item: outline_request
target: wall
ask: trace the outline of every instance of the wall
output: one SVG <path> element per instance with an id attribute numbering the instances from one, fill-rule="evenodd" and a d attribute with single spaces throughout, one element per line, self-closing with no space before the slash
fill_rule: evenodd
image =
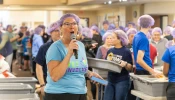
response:
<path id="1" fill-rule="evenodd" d="M 1 16 L 0 18 L 0 22 L 1 20 L 4 24 L 5 27 L 7 24 L 11 24 L 16 25 L 19 27 L 21 26 L 23 22 L 27 23 L 27 26 L 31 28 L 33 28 L 37 25 L 35 25 L 36 23 L 34 22 L 42 23 L 47 26 L 51 24 L 50 23 L 57 21 L 63 14 L 62 11 L 4 11 L 0 11 L 0 15 L 3 12 L 4 16 Z"/>
<path id="2" fill-rule="evenodd" d="M 99 21 L 98 25 L 99 25 L 101 29 L 102 27 L 102 22 L 105 20 L 109 20 L 109 22 L 117 24 L 117 23 L 121 26 L 125 26 L 126 22 L 126 15 L 124 14 L 126 14 L 125 10 L 126 12 L 126 7 L 121 7 L 123 6 L 119 7 L 113 7 L 113 9 L 101 10 L 97 12 L 98 18 L 98 23 Z M 118 16 L 120 16 L 120 19 L 118 19 Z M 118 22 L 119 20 L 119 24 Z"/>
<path id="3" fill-rule="evenodd" d="M 175 6 L 175 2 L 156 2 L 158 3 L 153 3 L 145 4 L 144 7 L 144 13 L 147 14 L 175 14 L 174 10 L 175 8 L 174 4 Z"/>
<path id="4" fill-rule="evenodd" d="M 97 24 L 98 20 L 97 22 L 97 12 L 95 11 L 64 11 L 64 15 L 66 13 L 73 13 L 77 15 L 81 18 L 89 18 L 89 26 L 91 26 L 93 24 Z"/>

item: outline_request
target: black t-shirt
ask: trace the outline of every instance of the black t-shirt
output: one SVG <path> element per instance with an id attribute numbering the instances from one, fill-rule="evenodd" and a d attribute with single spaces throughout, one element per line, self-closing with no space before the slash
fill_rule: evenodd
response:
<path id="1" fill-rule="evenodd" d="M 95 55 L 96 54 L 99 46 L 101 46 L 103 41 L 102 40 L 102 36 L 98 34 L 94 34 L 92 40 L 96 41 L 98 44 L 96 48 L 94 50 Z"/>
<path id="2" fill-rule="evenodd" d="M 35 59 L 35 62 L 42 66 L 43 67 L 43 71 L 45 78 L 47 75 L 47 70 L 46 57 L 45 59 L 46 53 L 47 51 L 53 42 L 53 41 L 49 42 L 48 42 L 44 44 L 41 46 Z"/>
<path id="3" fill-rule="evenodd" d="M 128 62 L 129 64 L 133 64 L 132 59 L 131 53 L 129 49 L 125 47 L 120 48 L 116 48 L 114 47 L 108 50 L 106 59 L 114 61 L 119 63 L 121 60 Z M 114 83 L 122 81 L 129 79 L 129 72 L 124 68 L 123 67 L 121 73 L 113 72 L 109 71 L 108 74 L 108 81 Z"/>
<path id="4" fill-rule="evenodd" d="M 49 35 L 46 33 L 44 33 L 42 37 L 43 38 L 43 42 L 46 43 L 49 39 Z"/>
<path id="5" fill-rule="evenodd" d="M 21 37 L 19 38 L 23 37 L 24 34 L 21 32 L 20 32 L 17 34 Z M 18 44 L 20 45 L 22 40 L 17 42 L 19 43 Z"/>

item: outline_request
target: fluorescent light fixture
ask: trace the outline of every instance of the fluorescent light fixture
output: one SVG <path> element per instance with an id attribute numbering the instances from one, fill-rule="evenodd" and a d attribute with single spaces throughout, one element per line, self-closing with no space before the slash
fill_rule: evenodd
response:
<path id="1" fill-rule="evenodd" d="M 119 0 L 120 2 L 124 2 L 128 0 Z"/>
<path id="2" fill-rule="evenodd" d="M 108 4 L 112 4 L 112 1 L 108 1 Z"/>

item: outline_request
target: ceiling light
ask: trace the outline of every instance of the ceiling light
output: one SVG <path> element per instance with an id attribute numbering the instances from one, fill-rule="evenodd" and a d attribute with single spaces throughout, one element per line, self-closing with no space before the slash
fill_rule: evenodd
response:
<path id="1" fill-rule="evenodd" d="M 120 2 L 124 2 L 128 0 L 119 0 Z"/>
<path id="2" fill-rule="evenodd" d="M 104 2 L 104 4 L 107 4 L 107 2 Z"/>
<path id="3" fill-rule="evenodd" d="M 112 1 L 108 1 L 108 4 L 112 4 Z"/>

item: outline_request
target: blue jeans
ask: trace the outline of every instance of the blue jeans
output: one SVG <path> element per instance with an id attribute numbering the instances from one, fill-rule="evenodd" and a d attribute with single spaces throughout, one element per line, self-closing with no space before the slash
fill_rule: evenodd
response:
<path id="1" fill-rule="evenodd" d="M 108 82 L 108 84 L 105 89 L 104 100 L 126 100 L 127 99 L 127 95 L 129 91 L 130 85 L 130 80 L 126 80 L 124 81 L 123 81 L 115 83 Z"/>

